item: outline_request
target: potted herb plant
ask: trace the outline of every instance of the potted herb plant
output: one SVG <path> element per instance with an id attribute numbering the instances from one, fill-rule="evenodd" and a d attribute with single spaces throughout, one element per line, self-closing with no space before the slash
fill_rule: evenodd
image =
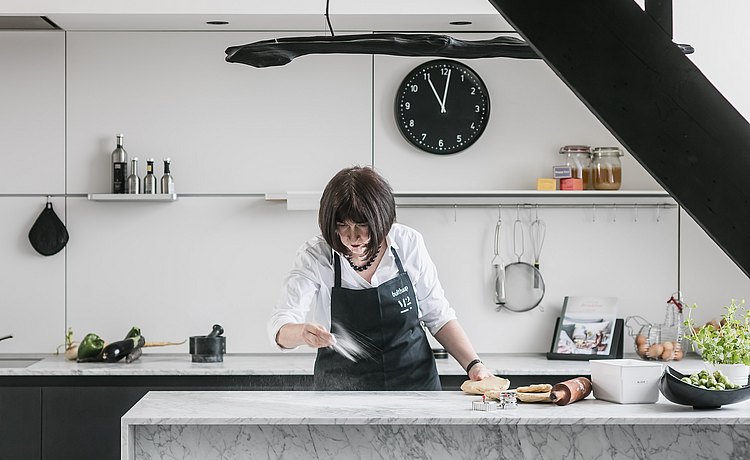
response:
<path id="1" fill-rule="evenodd" d="M 687 331 L 685 338 L 693 343 L 704 361 L 714 370 L 718 369 L 733 383 L 741 385 L 748 385 L 748 377 L 750 373 L 750 312 L 744 306 L 744 300 L 739 303 L 732 299 L 731 304 L 723 308 L 727 311 L 722 314 L 719 326 L 707 324 L 697 329 L 693 327 L 692 312 L 696 305 L 689 307 L 688 318 L 684 321 Z"/>

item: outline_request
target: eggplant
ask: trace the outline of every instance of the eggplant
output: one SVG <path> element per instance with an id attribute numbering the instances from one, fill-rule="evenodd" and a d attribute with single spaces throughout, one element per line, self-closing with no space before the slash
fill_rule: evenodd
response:
<path id="1" fill-rule="evenodd" d="M 120 360 L 145 344 L 145 338 L 138 334 L 137 336 L 129 337 L 123 340 L 108 344 L 102 351 L 102 359 L 107 362 L 116 362 Z"/>

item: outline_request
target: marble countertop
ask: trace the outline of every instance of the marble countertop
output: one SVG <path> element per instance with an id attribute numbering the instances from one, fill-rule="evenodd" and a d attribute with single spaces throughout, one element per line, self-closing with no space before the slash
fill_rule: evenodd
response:
<path id="1" fill-rule="evenodd" d="M 192 363 L 190 354 L 144 353 L 139 359 L 129 364 L 123 362 L 113 363 L 78 363 L 66 360 L 63 356 L 18 355 L 0 355 L 0 376 L 74 376 L 78 375 L 93 376 L 122 375 L 142 376 L 169 375 L 313 375 L 315 354 L 307 353 L 235 354 L 226 354 L 223 363 Z M 544 354 L 481 354 L 484 364 L 496 374 L 501 376 L 524 375 L 590 375 L 589 365 L 587 361 L 571 361 L 547 360 Z M 439 374 L 444 375 L 465 375 L 464 371 L 452 358 L 436 360 Z M 689 357 L 681 361 L 669 363 L 679 371 L 693 372 L 703 368 L 702 361 L 694 357 Z M 23 368 L 3 367 L 3 359 L 8 361 L 24 359 L 38 360 Z M 625 357 L 639 359 L 634 355 Z"/>
<path id="2" fill-rule="evenodd" d="M 682 425 L 689 424 L 712 425 L 750 425 L 750 401 L 713 410 L 694 410 L 690 407 L 674 404 L 662 398 L 655 404 L 622 405 L 589 398 L 567 406 L 557 406 L 550 403 L 534 404 L 519 403 L 519 408 L 486 412 L 471 410 L 471 403 L 479 397 L 451 391 L 435 392 L 243 392 L 239 391 L 217 392 L 150 392 L 130 409 L 121 419 L 122 428 L 134 425 L 399 425 L 499 425 L 504 424 L 551 425 Z"/>

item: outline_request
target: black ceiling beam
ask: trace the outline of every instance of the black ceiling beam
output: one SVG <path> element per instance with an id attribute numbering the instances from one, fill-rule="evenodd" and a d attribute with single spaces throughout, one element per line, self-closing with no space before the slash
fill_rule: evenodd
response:
<path id="1" fill-rule="evenodd" d="M 697 222 L 747 276 L 750 272 L 750 188 L 748 178 L 750 171 L 750 125 L 682 52 L 654 19 L 631 0 L 489 0 L 497 9 L 615 137 Z M 742 44 L 725 43 L 727 56 L 739 56 Z"/>
<path id="2" fill-rule="evenodd" d="M 670 38 L 673 37 L 673 15 L 672 0 L 645 0 L 644 6 L 646 12 L 662 29 Z"/>

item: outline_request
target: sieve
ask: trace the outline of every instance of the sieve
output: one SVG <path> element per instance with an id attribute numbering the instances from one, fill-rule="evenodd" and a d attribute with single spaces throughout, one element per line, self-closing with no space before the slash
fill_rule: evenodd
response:
<path id="1" fill-rule="evenodd" d="M 532 309 L 539 305 L 545 293 L 545 283 L 539 270 L 531 264 L 522 261 L 521 259 L 525 251 L 525 246 L 523 226 L 517 210 L 517 217 L 513 225 L 513 250 L 517 260 L 505 267 L 505 303 L 502 307 L 515 312 L 524 312 Z"/>

